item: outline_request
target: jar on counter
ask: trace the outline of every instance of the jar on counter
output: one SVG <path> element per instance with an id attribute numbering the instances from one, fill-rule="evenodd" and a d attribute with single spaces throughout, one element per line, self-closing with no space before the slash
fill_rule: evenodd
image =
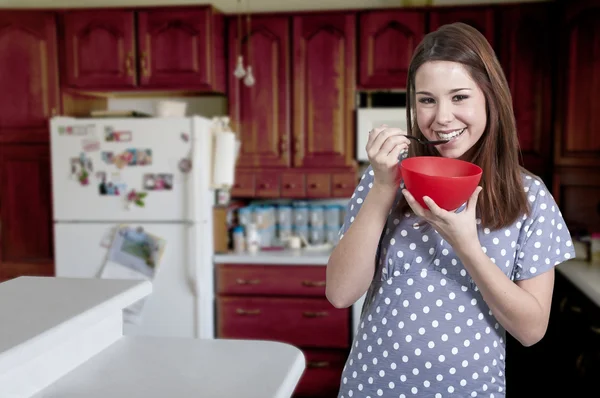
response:
<path id="1" fill-rule="evenodd" d="M 260 236 L 257 225 L 254 223 L 249 223 L 246 228 L 246 241 L 247 251 L 250 253 L 256 253 L 259 251 L 261 243 Z"/>
<path id="2" fill-rule="evenodd" d="M 234 227 L 232 232 L 233 238 L 233 249 L 235 253 L 241 253 L 245 251 L 246 245 L 244 230 L 243 226 L 239 225 L 239 226 Z"/>

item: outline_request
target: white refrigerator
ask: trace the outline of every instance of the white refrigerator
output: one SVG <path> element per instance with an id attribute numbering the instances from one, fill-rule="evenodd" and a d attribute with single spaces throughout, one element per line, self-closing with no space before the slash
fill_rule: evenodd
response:
<path id="1" fill-rule="evenodd" d="M 153 282 L 153 293 L 144 300 L 137 322 L 125 322 L 124 334 L 203 338 L 214 338 L 214 312 L 212 209 L 215 197 L 210 183 L 213 121 L 202 117 L 172 118 L 101 118 L 85 119 L 55 116 L 51 121 L 51 155 L 56 277 L 102 278 L 123 277 L 123 273 L 109 272 L 124 264 L 131 271 L 139 263 L 145 263 L 140 267 L 153 272 L 146 275 Z M 158 237 L 161 244 L 147 251 L 140 245 L 126 247 L 124 239 L 117 245 L 116 230 L 131 232 L 131 236 Z"/>

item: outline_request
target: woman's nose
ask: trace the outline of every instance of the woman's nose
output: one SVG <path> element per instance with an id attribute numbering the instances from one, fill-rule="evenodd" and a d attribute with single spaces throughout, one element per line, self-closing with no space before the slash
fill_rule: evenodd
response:
<path id="1" fill-rule="evenodd" d="M 447 104 L 441 101 L 438 105 L 437 109 L 436 118 L 436 122 L 441 125 L 446 125 L 453 121 L 454 117 L 452 111 L 451 104 Z"/>

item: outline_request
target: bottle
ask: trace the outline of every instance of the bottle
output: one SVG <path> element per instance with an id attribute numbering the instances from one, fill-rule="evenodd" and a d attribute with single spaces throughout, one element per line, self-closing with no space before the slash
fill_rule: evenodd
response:
<path id="1" fill-rule="evenodd" d="M 258 252 L 260 247 L 260 237 L 256 223 L 251 223 L 247 225 L 246 236 L 247 251 L 253 254 Z"/>
<path id="2" fill-rule="evenodd" d="M 242 253 L 245 251 L 246 241 L 245 243 L 244 228 L 240 225 L 239 225 L 233 228 L 233 248 L 235 253 Z"/>

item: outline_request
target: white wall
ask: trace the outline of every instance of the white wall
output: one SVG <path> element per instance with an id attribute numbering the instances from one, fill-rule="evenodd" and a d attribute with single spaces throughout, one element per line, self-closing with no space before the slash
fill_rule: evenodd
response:
<path id="1" fill-rule="evenodd" d="M 393 7 L 410 4 L 456 5 L 460 4 L 505 3 L 523 2 L 523 0 L 241 0 L 244 11 L 248 1 L 253 12 L 278 11 L 311 10 L 342 9 L 357 9 Z M 187 5 L 212 4 L 217 8 L 227 13 L 236 12 L 238 0 L 114 0 L 0 0 L 0 8 L 49 8 L 110 7 L 156 5 Z M 545 0 L 524 0 L 526 1 L 543 1 Z"/>

